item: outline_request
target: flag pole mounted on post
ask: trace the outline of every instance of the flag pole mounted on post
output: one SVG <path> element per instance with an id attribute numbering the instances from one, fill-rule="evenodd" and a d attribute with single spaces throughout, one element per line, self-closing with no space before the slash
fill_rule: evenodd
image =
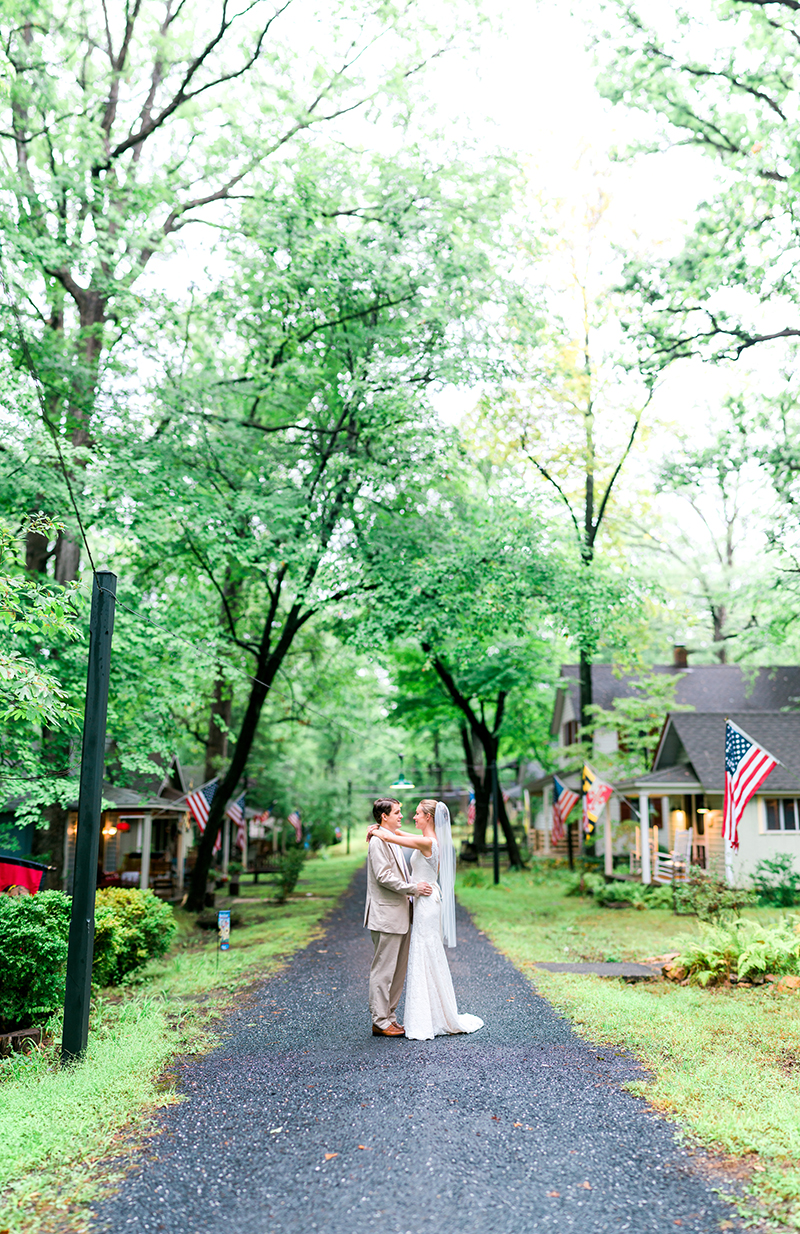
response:
<path id="1" fill-rule="evenodd" d="M 94 575 L 90 623 L 90 632 L 73 886 L 68 951 L 61 1060 L 63 1065 L 78 1060 L 87 1047 L 94 932 L 94 922 L 110 668 L 110 660 L 117 579 L 115 574 L 102 570 Z"/>

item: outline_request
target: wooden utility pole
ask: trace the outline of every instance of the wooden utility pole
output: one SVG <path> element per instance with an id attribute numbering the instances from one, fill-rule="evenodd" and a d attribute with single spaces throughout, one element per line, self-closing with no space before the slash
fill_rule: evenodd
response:
<path id="1" fill-rule="evenodd" d="M 71 918 L 69 936 L 61 1065 L 79 1060 L 87 1047 L 94 934 L 94 921 L 99 845 L 111 650 L 117 578 L 113 573 L 102 571 L 94 575 L 91 610 L 87 681 L 83 735 Z"/>

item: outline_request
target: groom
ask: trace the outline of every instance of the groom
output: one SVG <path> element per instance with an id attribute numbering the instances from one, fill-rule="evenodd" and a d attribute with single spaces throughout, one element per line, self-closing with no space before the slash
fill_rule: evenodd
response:
<path id="1" fill-rule="evenodd" d="M 404 1028 L 396 1022 L 396 1010 L 406 976 L 411 924 L 411 896 L 429 896 L 433 891 L 428 882 L 410 883 L 401 848 L 374 836 L 368 841 L 367 890 L 364 925 L 370 929 L 374 950 L 369 982 L 369 1005 L 373 1023 L 372 1031 L 375 1036 L 399 1037 L 404 1035 Z M 373 816 L 377 824 L 395 833 L 399 830 L 402 819 L 400 804 L 396 799 L 377 799 L 373 805 Z"/>

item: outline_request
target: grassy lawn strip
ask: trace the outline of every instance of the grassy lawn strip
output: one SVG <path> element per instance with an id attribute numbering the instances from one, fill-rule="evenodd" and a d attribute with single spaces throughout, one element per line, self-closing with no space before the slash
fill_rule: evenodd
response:
<path id="1" fill-rule="evenodd" d="M 679 949 L 682 938 L 696 933 L 699 925 L 693 918 L 677 918 L 668 912 L 599 909 L 590 900 L 563 896 L 563 878 L 534 872 L 504 874 L 499 889 L 491 885 L 489 871 L 479 873 L 483 885 L 458 885 L 458 896 L 478 925 L 553 1005 L 570 1017 L 578 1032 L 591 1041 L 629 1049 L 652 1072 L 652 1081 L 631 1086 L 655 1107 L 693 1133 L 706 1147 L 744 1159 L 748 1166 L 748 1190 L 756 1212 L 800 1230 L 800 999 L 796 993 L 779 993 L 771 986 L 743 990 L 686 988 L 672 983 L 632 984 L 590 976 L 551 973 L 533 967 L 535 961 L 634 960 Z M 777 910 L 757 909 L 745 915 L 764 921 L 777 920 Z"/>
<path id="2" fill-rule="evenodd" d="M 176 1099 L 170 1082 L 164 1079 L 165 1068 L 176 1057 L 211 1047 L 215 1041 L 209 1022 L 229 1005 L 237 990 L 276 972 L 287 958 L 320 933 L 322 920 L 345 890 L 355 869 L 364 862 L 363 850 L 349 857 L 333 848 L 328 859 L 308 861 L 293 897 L 284 905 L 271 904 L 272 886 L 242 884 L 242 902 L 231 906 L 242 914 L 243 924 L 232 931 L 230 952 L 219 953 L 216 931 L 199 931 L 191 916 L 178 911 L 179 933 L 170 952 L 139 975 L 135 986 L 103 991 L 94 999 L 89 1047 L 85 1063 L 68 1071 L 58 1069 L 56 1045 L 0 1062 L 0 1232 L 41 1234 L 68 1229 L 78 1232 L 88 1229 L 90 1203 L 110 1177 L 107 1159 L 122 1151 L 130 1159 L 133 1135 L 150 1129 L 153 1110 Z"/>

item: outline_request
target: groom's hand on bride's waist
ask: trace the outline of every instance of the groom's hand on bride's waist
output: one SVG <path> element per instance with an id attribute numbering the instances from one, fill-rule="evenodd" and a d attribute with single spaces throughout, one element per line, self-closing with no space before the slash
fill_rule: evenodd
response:
<path id="1" fill-rule="evenodd" d="M 427 896 L 431 895 L 433 889 L 431 885 L 424 881 L 422 881 L 416 884 L 416 889 L 414 895 Z"/>

